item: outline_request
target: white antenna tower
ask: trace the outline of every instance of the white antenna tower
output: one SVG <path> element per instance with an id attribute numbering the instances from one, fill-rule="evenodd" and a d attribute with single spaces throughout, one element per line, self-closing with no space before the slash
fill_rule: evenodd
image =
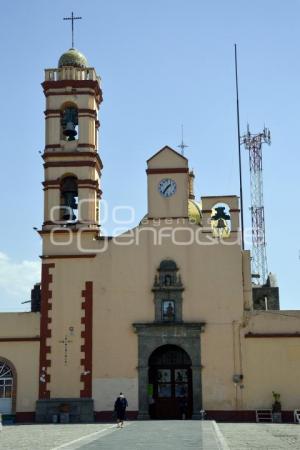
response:
<path id="1" fill-rule="evenodd" d="M 271 145 L 271 135 L 269 130 L 265 126 L 262 132 L 255 134 L 250 133 L 249 124 L 247 127 L 247 133 L 241 137 L 241 142 L 249 152 L 250 177 L 251 191 L 251 208 L 252 230 L 252 270 L 255 277 L 259 276 L 259 284 L 263 285 L 266 282 L 268 274 L 266 249 L 265 228 L 264 202 L 263 199 L 263 182 L 262 159 L 262 145 L 265 144 Z"/>

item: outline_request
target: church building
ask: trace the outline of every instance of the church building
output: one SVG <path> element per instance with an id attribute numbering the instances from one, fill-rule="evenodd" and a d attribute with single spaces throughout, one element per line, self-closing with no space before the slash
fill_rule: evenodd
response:
<path id="1" fill-rule="evenodd" d="M 147 191 L 147 213 L 136 227 L 116 237 L 102 235 L 100 209 L 102 164 L 98 138 L 100 131 L 99 111 L 102 100 L 101 79 L 82 53 L 72 48 L 61 56 L 57 68 L 46 69 L 42 85 L 45 97 L 45 146 L 43 155 L 44 173 L 44 217 L 39 232 L 43 242 L 41 261 L 41 281 L 32 291 L 32 311 L 22 313 L 0 313 L 0 413 L 20 421 L 51 422 L 60 415 L 71 422 L 111 421 L 114 399 L 122 391 L 128 399 L 128 417 L 132 419 L 180 419 L 183 405 L 188 419 L 201 419 L 204 411 L 209 419 L 254 421 L 257 409 L 272 409 L 272 391 L 281 394 L 282 420 L 293 421 L 293 410 L 300 407 L 299 381 L 300 359 L 300 311 L 280 311 L 276 288 L 269 285 L 254 287 L 252 282 L 250 251 L 241 247 L 239 198 L 235 195 L 208 196 L 196 199 L 193 184 L 195 174 L 190 170 L 188 159 L 167 145 L 150 155 L 146 163 Z"/>

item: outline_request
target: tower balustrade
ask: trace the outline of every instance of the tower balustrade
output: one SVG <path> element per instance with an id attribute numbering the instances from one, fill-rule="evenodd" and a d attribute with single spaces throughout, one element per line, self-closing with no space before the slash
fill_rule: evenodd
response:
<path id="1" fill-rule="evenodd" d="M 67 67 L 47 69 L 45 71 L 45 81 L 51 81 L 74 80 L 83 80 L 81 81 L 89 80 L 101 82 L 101 77 L 97 76 L 96 72 L 94 68 L 81 68 L 66 66 Z"/>

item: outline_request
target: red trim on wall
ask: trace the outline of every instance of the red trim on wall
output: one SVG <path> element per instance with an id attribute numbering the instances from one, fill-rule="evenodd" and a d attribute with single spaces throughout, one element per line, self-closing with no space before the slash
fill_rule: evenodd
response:
<path id="1" fill-rule="evenodd" d="M 47 144 L 45 147 L 45 149 L 57 148 L 61 148 L 61 144 L 59 143 L 55 144 Z"/>
<path id="2" fill-rule="evenodd" d="M 254 333 L 248 332 L 250 333 L 245 334 L 245 338 L 300 338 L 300 334 L 299 332 L 291 333 Z"/>
<path id="3" fill-rule="evenodd" d="M 146 172 L 148 175 L 151 174 L 155 174 L 174 173 L 188 173 L 189 169 L 187 168 L 155 168 L 151 169 L 147 169 Z"/>
<path id="4" fill-rule="evenodd" d="M 98 81 L 94 80 L 58 80 L 56 81 L 44 81 L 42 84 L 45 94 L 52 95 L 54 93 L 47 93 L 47 90 L 52 89 L 58 89 L 67 87 L 82 88 L 86 88 L 94 90 L 95 95 L 99 97 L 99 102 L 103 101 L 102 100 L 102 92 L 100 87 Z M 83 92 L 71 92 L 72 95 L 77 94 Z M 57 94 L 63 95 L 61 93 L 56 93 Z"/>
<path id="5" fill-rule="evenodd" d="M 94 187 L 98 187 L 99 183 L 98 180 L 82 179 L 78 179 L 78 183 L 81 185 L 93 185 Z M 59 179 L 55 179 L 57 180 L 47 180 L 41 183 L 46 187 L 51 186 L 60 186 L 61 180 Z"/>
<path id="6" fill-rule="evenodd" d="M 113 417 L 113 411 L 95 411 L 94 413 L 94 417 L 96 422 L 106 422 L 104 423 L 111 422 L 115 422 L 115 420 Z M 126 411 L 126 416 L 127 420 L 137 420 L 138 415 L 138 411 Z"/>
<path id="7" fill-rule="evenodd" d="M 87 161 L 58 161 L 48 162 L 44 163 L 44 168 L 46 169 L 50 167 L 91 167 L 96 168 L 99 173 L 100 173 L 102 167 L 101 166 L 98 160 L 94 161 L 90 161 L 86 160 Z"/>
<path id="8" fill-rule="evenodd" d="M 54 258 L 57 259 L 74 258 L 92 258 L 96 257 L 96 253 L 92 253 L 88 254 L 70 255 L 46 255 L 41 256 L 41 259 L 45 260 Z"/>
<path id="9" fill-rule="evenodd" d="M 19 423 L 34 423 L 35 421 L 35 412 L 16 412 L 15 417 L 16 422 Z"/>
<path id="10" fill-rule="evenodd" d="M 49 288 L 53 280 L 50 270 L 55 267 L 55 263 L 46 263 L 42 265 L 41 293 L 41 309 L 40 332 L 40 354 L 39 375 L 39 399 L 43 399 L 50 398 L 50 392 L 51 391 L 47 390 L 47 385 L 50 381 L 50 375 L 46 373 L 49 366 L 50 366 L 51 362 L 47 355 L 51 354 L 51 346 L 47 346 L 47 338 L 51 337 L 51 331 L 49 328 L 49 320 L 48 313 L 52 308 L 50 301 L 52 297 L 52 292 Z M 45 373 L 46 377 L 46 382 L 43 382 L 40 378 L 43 374 Z M 47 368 L 45 372 L 43 371 L 43 368 Z"/>
<path id="11" fill-rule="evenodd" d="M 97 115 L 97 111 L 92 109 L 80 108 L 78 110 L 79 115 L 81 113 L 85 114 L 84 113 L 90 114 L 95 116 Z M 58 109 L 48 109 L 44 111 L 44 113 L 46 116 L 50 114 L 59 114 L 59 116 L 62 112 L 62 110 Z"/>
<path id="12" fill-rule="evenodd" d="M 157 221 L 164 220 L 176 220 L 180 219 L 185 220 L 190 218 L 187 216 L 175 216 L 173 217 L 146 217 L 145 219 L 142 219 L 142 225 L 143 223 L 147 223 L 147 220 Z M 145 222 L 143 222 L 143 220 L 145 220 Z"/>
<path id="13" fill-rule="evenodd" d="M 27 342 L 36 341 L 40 341 L 40 337 L 38 336 L 34 337 L 14 337 L 0 338 L 0 342 Z"/>
<path id="14" fill-rule="evenodd" d="M 84 326 L 84 331 L 81 332 L 81 336 L 83 339 L 84 343 L 81 347 L 81 350 L 84 354 L 84 358 L 81 359 L 81 363 L 84 372 L 89 372 L 86 374 L 82 374 L 80 380 L 83 382 L 84 386 L 80 393 L 81 398 L 92 398 L 92 341 L 93 319 L 93 282 L 87 281 L 85 284 L 85 290 L 82 291 L 82 297 L 85 299 L 82 303 L 82 309 L 84 312 L 81 322 Z"/>
<path id="15" fill-rule="evenodd" d="M 54 151 L 48 152 L 47 151 L 42 155 L 43 159 L 44 159 L 48 157 L 53 157 L 53 158 L 58 156 L 69 157 L 73 157 L 82 156 L 86 157 L 87 156 L 100 158 L 97 152 L 95 151 L 75 151 L 77 152 L 71 151 L 58 151 L 52 152 Z M 78 147 L 89 148 L 91 147 L 94 148 L 96 147 L 92 144 L 78 144 Z M 61 148 L 61 146 L 59 145 L 49 146 L 51 145 L 45 147 L 46 151 L 49 148 Z"/>
<path id="16" fill-rule="evenodd" d="M 256 422 L 256 414 L 255 410 L 206 410 L 206 419 L 211 420 L 215 420 L 221 422 Z M 282 411 L 282 422 L 287 423 L 292 423 L 294 420 L 293 415 L 293 411 Z"/>
<path id="17" fill-rule="evenodd" d="M 38 230 L 38 233 L 41 235 L 45 234 L 54 233 L 69 234 L 70 229 L 73 233 L 81 232 L 79 233 L 93 233 L 97 235 L 99 234 L 99 230 L 98 229 L 94 229 L 76 228 L 76 229 L 69 227 L 71 228 L 62 229 L 58 228 L 49 230 Z M 58 224 L 57 223 L 56 227 L 60 227 L 62 225 Z"/>

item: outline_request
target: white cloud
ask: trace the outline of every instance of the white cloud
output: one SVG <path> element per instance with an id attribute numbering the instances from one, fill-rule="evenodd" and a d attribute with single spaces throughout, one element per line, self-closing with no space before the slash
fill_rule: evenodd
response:
<path id="1" fill-rule="evenodd" d="M 11 260 L 7 255 L 0 251 L 0 310 L 5 311 L 28 310 L 30 305 L 29 304 L 21 305 L 22 300 L 23 301 L 29 300 L 32 287 L 35 283 L 40 281 L 41 262 L 37 261 L 28 261 L 26 260 L 19 262 Z"/>

